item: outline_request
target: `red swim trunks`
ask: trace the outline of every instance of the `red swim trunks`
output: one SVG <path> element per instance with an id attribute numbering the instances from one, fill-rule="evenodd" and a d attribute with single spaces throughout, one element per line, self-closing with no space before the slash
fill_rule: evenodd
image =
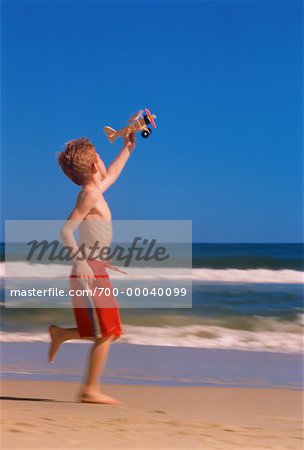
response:
<path id="1" fill-rule="evenodd" d="M 81 284 L 75 272 L 74 267 L 70 279 L 71 290 L 74 289 L 74 294 L 71 296 L 73 305 L 74 313 L 80 337 L 104 337 L 114 335 L 116 340 L 120 337 L 122 333 L 119 311 L 119 306 L 112 292 L 112 285 L 106 270 L 106 263 L 94 260 L 86 260 L 95 274 L 95 279 L 89 288 L 92 293 L 90 296 L 83 294 L 79 296 L 75 294 L 75 292 L 86 289 Z M 96 329 L 99 324 L 99 330 Z M 105 294 L 105 288 L 107 294 Z"/>

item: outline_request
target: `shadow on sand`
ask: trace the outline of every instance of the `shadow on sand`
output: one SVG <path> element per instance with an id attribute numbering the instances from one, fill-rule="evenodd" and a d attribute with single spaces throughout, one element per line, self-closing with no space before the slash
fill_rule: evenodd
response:
<path id="1" fill-rule="evenodd" d="M 2 396 L 1 395 L 0 400 L 8 400 L 19 401 L 23 401 L 42 402 L 48 402 L 65 403 L 70 403 L 70 402 L 54 400 L 55 399 L 41 398 L 37 398 L 19 397 L 6 396 Z"/>

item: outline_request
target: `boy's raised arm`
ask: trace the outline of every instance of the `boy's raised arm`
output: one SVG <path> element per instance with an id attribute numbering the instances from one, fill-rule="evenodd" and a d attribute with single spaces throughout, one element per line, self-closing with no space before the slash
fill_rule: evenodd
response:
<path id="1" fill-rule="evenodd" d="M 107 170 L 107 177 L 111 182 L 111 184 L 116 181 L 134 149 L 136 144 L 135 133 L 130 132 L 125 135 L 124 143 L 123 147 L 120 152 L 116 159 L 110 164 Z"/>

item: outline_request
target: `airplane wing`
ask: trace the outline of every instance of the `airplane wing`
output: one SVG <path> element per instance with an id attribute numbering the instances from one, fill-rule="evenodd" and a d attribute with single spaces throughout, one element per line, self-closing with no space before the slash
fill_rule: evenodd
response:
<path id="1" fill-rule="evenodd" d="M 128 121 L 129 122 L 131 122 L 140 118 L 140 117 L 144 111 L 142 110 L 140 110 L 138 111 L 131 116 Z"/>

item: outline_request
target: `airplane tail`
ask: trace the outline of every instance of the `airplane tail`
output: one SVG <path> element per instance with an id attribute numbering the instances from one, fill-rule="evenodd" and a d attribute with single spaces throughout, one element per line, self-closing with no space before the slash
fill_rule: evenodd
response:
<path id="1" fill-rule="evenodd" d="M 104 132 L 106 133 L 108 140 L 109 138 L 110 143 L 113 143 L 116 137 L 115 134 L 116 134 L 116 130 L 108 126 L 105 126 L 104 128 Z"/>

